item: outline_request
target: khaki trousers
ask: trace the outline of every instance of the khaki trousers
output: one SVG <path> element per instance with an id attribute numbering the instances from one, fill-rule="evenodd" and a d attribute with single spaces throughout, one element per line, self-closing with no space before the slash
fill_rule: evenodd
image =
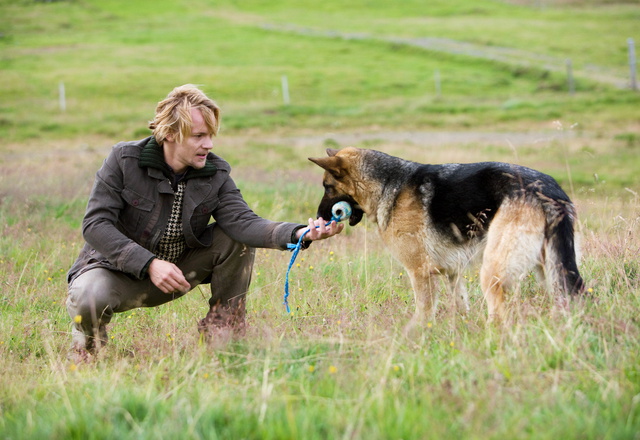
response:
<path id="1" fill-rule="evenodd" d="M 154 285 L 149 278 L 139 280 L 123 272 L 102 268 L 93 268 L 76 277 L 70 285 L 67 301 L 67 310 L 74 323 L 73 336 L 74 342 L 90 346 L 89 342 L 98 337 L 102 343 L 106 342 L 105 324 L 111 321 L 113 314 L 141 307 L 155 307 L 181 297 L 185 294 L 165 294 Z M 229 238 L 220 228 L 215 226 L 212 246 L 205 248 L 187 249 L 176 264 L 181 270 L 193 288 L 200 284 L 210 282 L 212 295 L 209 301 L 211 307 L 218 303 L 232 307 L 244 306 L 246 293 L 250 283 L 255 254 L 255 250 Z"/>

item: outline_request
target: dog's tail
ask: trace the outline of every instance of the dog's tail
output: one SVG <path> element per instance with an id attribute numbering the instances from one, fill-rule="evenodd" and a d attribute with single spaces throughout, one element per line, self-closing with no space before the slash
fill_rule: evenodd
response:
<path id="1" fill-rule="evenodd" d="M 544 269 L 549 289 L 559 289 L 572 295 L 584 293 L 585 285 L 577 266 L 576 245 L 574 225 L 576 217 L 574 205 L 569 201 L 542 197 L 544 210 L 546 215 L 544 256 Z"/>

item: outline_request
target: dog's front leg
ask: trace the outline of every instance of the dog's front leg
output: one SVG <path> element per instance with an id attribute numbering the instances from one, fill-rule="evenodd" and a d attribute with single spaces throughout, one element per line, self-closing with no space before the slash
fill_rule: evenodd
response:
<path id="1" fill-rule="evenodd" d="M 435 270 L 412 270 L 407 269 L 414 292 L 415 302 L 415 311 L 413 316 L 405 328 L 405 333 L 407 333 L 417 326 L 421 326 L 430 320 L 434 319 L 437 302 L 437 292 L 439 271 Z"/>
<path id="2" fill-rule="evenodd" d="M 458 273 L 448 275 L 449 286 L 449 293 L 453 296 L 455 303 L 457 312 L 464 315 L 468 313 L 470 309 L 469 304 L 468 293 L 467 289 L 466 284 L 462 276 Z"/>

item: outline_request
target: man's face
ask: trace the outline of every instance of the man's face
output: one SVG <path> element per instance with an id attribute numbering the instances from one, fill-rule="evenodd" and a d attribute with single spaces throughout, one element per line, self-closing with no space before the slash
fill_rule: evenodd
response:
<path id="1" fill-rule="evenodd" d="M 183 173 L 189 166 L 195 169 L 200 169 L 205 166 L 207 155 L 212 148 L 212 135 L 208 130 L 201 112 L 199 109 L 191 109 L 192 125 L 191 135 L 185 137 L 181 143 L 177 143 L 172 135 L 167 137 L 164 147 L 164 153 L 166 162 L 171 166 L 175 173 Z"/>

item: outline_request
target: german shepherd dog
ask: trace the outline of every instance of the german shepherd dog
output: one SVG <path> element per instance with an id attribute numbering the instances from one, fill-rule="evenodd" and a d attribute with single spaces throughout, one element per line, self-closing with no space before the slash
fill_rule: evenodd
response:
<path id="1" fill-rule="evenodd" d="M 342 200 L 353 206 L 349 224 L 353 226 L 360 222 L 364 214 L 375 223 L 382 240 L 407 271 L 415 294 L 416 308 L 412 323 L 420 323 L 433 314 L 437 288 L 436 275 L 445 276 L 459 306 L 468 311 L 468 299 L 463 275 L 474 262 L 479 262 L 481 287 L 488 307 L 489 321 L 505 319 L 504 293 L 518 288 L 521 280 L 533 270 L 545 281 L 547 291 L 559 291 L 573 295 L 584 291 L 584 284 L 577 267 L 574 240 L 575 209 L 568 196 L 553 178 L 538 171 L 521 166 L 496 162 L 433 165 L 416 163 L 373 150 L 349 147 L 341 150 L 327 149 L 328 158 L 308 158 L 325 170 L 323 181 L 325 192 L 318 208 L 318 217 L 331 218 L 333 205 Z"/>

